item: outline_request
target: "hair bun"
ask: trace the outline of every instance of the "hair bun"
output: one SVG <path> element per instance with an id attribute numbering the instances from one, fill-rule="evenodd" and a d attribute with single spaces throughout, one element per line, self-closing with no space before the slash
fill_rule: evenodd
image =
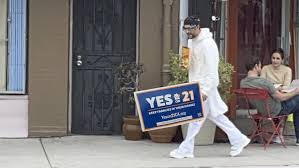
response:
<path id="1" fill-rule="evenodd" d="M 278 48 L 277 51 L 278 51 L 282 54 L 284 54 L 284 50 L 282 48 Z"/>

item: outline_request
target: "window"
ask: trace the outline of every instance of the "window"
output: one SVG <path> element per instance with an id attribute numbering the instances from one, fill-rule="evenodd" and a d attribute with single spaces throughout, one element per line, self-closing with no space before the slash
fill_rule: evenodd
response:
<path id="1" fill-rule="evenodd" d="M 0 3 L 0 93 L 3 94 L 11 93 L 16 94 L 25 94 L 26 90 L 26 4 L 26 0 L 1 0 Z"/>
<path id="2" fill-rule="evenodd" d="M 7 0 L 1 0 L 0 3 L 0 91 L 1 91 L 5 90 L 6 86 L 6 63 L 7 47 L 6 42 L 7 36 L 7 23 L 6 25 L 7 17 Z"/>

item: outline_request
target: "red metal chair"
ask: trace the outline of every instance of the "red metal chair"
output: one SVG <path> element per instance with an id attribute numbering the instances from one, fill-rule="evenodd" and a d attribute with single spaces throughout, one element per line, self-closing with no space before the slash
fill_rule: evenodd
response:
<path id="1" fill-rule="evenodd" d="M 240 89 L 235 89 L 234 92 L 239 98 L 243 98 L 245 101 L 247 107 L 249 117 L 254 121 L 256 128 L 251 135 L 250 138 L 252 140 L 257 137 L 261 137 L 260 138 L 264 146 L 264 150 L 266 150 L 266 148 L 272 141 L 275 136 L 278 136 L 280 140 L 282 145 L 286 148 L 285 142 L 282 134 L 280 131 L 280 129 L 287 117 L 287 115 L 276 116 L 272 116 L 271 113 L 271 109 L 268 100 L 270 99 L 270 95 L 269 95 L 267 90 L 262 89 L 242 88 Z M 250 102 L 252 102 L 253 101 L 257 101 L 263 104 L 266 111 L 257 111 L 257 113 L 253 113 L 250 109 Z M 270 122 L 272 127 L 272 131 L 265 129 L 264 124 L 266 122 Z M 271 138 L 266 138 L 267 134 Z"/>

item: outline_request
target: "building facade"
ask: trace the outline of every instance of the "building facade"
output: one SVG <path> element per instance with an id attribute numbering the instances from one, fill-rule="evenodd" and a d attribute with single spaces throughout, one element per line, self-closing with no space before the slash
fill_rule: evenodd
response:
<path id="1" fill-rule="evenodd" d="M 1 93 L 0 108 L 4 109 L 0 114 L 1 128 L 11 128 L 11 130 L 0 130 L 0 137 L 12 137 L 61 136 L 71 134 L 104 135 L 121 134 L 122 116 L 129 114 L 134 114 L 134 109 L 127 104 L 126 98 L 118 93 L 118 81 L 115 75 L 115 69 L 123 62 L 135 62 L 144 64 L 145 72 L 139 80 L 142 89 L 146 89 L 163 86 L 167 83 L 169 74 L 168 55 L 169 49 L 179 53 L 179 48 L 186 43 L 186 38 L 180 29 L 183 19 L 188 15 L 199 15 L 202 19 L 202 24 L 206 27 L 210 27 L 217 42 L 222 56 L 235 65 L 234 87 L 238 87 L 238 82 L 244 73 L 242 62 L 243 58 L 253 55 L 263 56 L 265 63 L 269 63 L 269 51 L 277 47 L 283 47 L 288 53 L 288 61 L 292 68 L 297 70 L 296 23 L 296 0 L 230 0 L 226 1 L 220 0 L 120 0 L 7 0 L 0 0 L 0 89 Z M 236 105 L 232 100 L 231 109 Z M 232 118 L 236 112 L 230 111 Z"/>

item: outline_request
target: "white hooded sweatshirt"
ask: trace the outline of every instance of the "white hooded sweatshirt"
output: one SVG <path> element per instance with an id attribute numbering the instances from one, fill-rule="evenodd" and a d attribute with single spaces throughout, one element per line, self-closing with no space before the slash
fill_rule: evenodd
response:
<path id="1" fill-rule="evenodd" d="M 209 106 L 208 108 L 204 107 L 205 110 L 209 110 L 210 114 L 214 117 L 216 117 L 220 114 L 222 114 L 226 112 L 228 108 L 221 98 L 217 89 L 219 82 L 218 66 L 219 62 L 219 55 L 217 46 L 215 42 L 212 37 L 212 33 L 210 32 L 208 28 L 201 28 L 200 34 L 196 37 L 192 39 L 192 45 L 190 62 L 189 71 L 189 82 L 199 82 L 201 89 L 202 93 L 208 96 L 207 102 L 204 104 Z"/>

